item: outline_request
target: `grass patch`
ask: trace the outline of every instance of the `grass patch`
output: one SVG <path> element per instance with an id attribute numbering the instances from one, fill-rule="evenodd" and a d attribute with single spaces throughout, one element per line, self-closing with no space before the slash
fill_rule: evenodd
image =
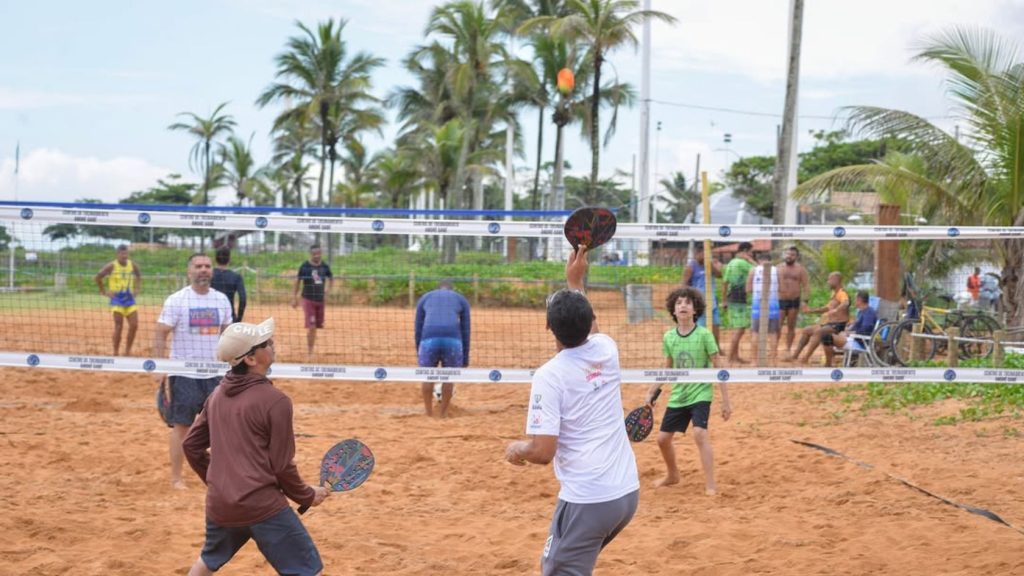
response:
<path id="1" fill-rule="evenodd" d="M 951 399 L 963 401 L 966 405 L 959 410 L 957 414 L 939 417 L 931 421 L 935 425 L 953 425 L 963 422 L 978 422 L 1008 416 L 1017 419 L 1024 417 L 1024 384 L 952 383 L 873 383 L 830 388 L 819 391 L 818 396 L 822 399 L 837 399 L 852 409 L 865 410 L 882 409 L 894 412 L 904 411 L 916 406 L 924 406 Z M 1005 367 L 1017 369 L 1024 367 L 1024 355 L 1007 354 Z M 982 367 L 988 360 L 974 360 L 962 363 L 962 367 Z M 1003 435 L 1019 434 L 1015 427 Z"/>

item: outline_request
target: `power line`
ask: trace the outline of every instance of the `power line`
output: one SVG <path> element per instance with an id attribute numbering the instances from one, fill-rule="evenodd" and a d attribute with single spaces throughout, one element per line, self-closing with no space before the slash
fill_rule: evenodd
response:
<path id="1" fill-rule="evenodd" d="M 673 107 L 727 113 L 751 116 L 781 118 L 782 114 L 758 111 L 719 107 L 651 99 L 650 102 L 657 104 Z M 839 115 L 819 115 L 801 114 L 798 118 L 807 119 L 836 120 Z M 954 119 L 953 116 L 931 116 L 922 118 L 929 120 Z"/>

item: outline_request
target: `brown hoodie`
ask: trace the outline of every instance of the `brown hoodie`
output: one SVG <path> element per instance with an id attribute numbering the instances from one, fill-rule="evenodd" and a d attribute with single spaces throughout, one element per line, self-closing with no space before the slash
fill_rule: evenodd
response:
<path id="1" fill-rule="evenodd" d="M 209 520 L 222 527 L 247 526 L 266 520 L 288 505 L 285 496 L 302 505 L 311 504 L 314 498 L 314 489 L 303 481 L 293 461 L 295 450 L 291 400 L 264 376 L 252 374 L 238 375 L 229 372 L 210 396 L 189 431 L 183 443 L 184 453 L 190 465 L 207 485 L 206 513 Z"/>

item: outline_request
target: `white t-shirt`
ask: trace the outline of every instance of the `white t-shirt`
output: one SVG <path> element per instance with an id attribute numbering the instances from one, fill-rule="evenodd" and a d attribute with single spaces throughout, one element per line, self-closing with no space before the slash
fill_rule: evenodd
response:
<path id="1" fill-rule="evenodd" d="M 230 303 L 224 294 L 212 289 L 205 294 L 198 294 L 189 285 L 166 298 L 158 322 L 173 328 L 170 359 L 183 359 L 216 361 L 216 349 L 222 327 L 232 322 L 232 311 Z M 181 373 L 179 375 L 197 378 L 206 378 L 210 375 Z"/>
<path id="2" fill-rule="evenodd" d="M 635 458 L 624 427 L 619 356 L 615 341 L 603 334 L 594 334 L 583 345 L 561 351 L 535 372 L 532 382 L 526 429 L 528 435 L 549 435 L 558 437 L 554 465 L 555 474 L 561 484 L 559 499 L 572 503 L 598 503 L 614 500 L 639 489 L 639 479 Z"/>

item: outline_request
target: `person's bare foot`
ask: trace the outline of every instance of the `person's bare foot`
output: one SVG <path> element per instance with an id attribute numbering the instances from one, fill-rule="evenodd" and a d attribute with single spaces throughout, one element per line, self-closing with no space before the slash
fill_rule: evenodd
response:
<path id="1" fill-rule="evenodd" d="M 680 482 L 680 478 L 678 475 L 674 476 L 668 476 L 668 475 L 662 478 L 661 478 L 653 483 L 653 487 L 656 488 L 678 484 Z"/>
<path id="2" fill-rule="evenodd" d="M 176 480 L 172 480 L 171 485 L 173 490 L 183 490 L 187 489 L 187 486 L 181 478 Z"/>
<path id="3" fill-rule="evenodd" d="M 732 362 L 739 365 L 746 365 L 750 363 L 750 361 L 748 360 L 737 357 L 732 359 Z"/>
<path id="4" fill-rule="evenodd" d="M 717 494 L 716 489 L 712 488 L 705 488 L 705 495 L 708 496 L 716 496 Z"/>

